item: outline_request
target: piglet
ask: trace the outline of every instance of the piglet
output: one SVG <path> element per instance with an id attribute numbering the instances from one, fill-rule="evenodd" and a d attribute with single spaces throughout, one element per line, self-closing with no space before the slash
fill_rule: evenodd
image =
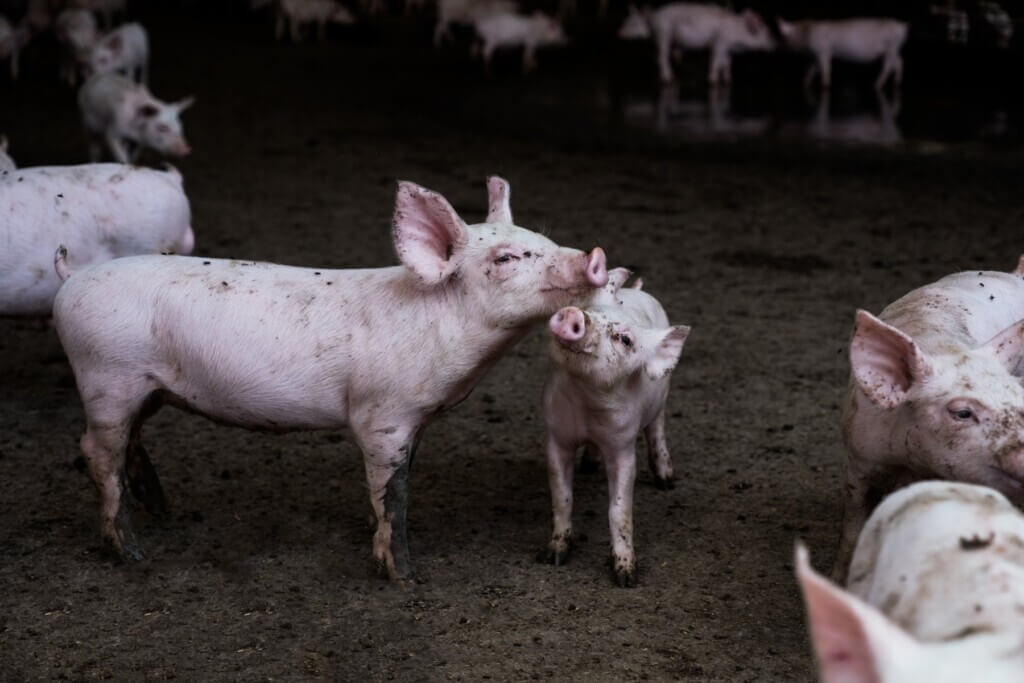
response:
<path id="1" fill-rule="evenodd" d="M 583 445 L 597 450 L 607 471 L 613 578 L 622 587 L 636 586 L 637 567 L 633 545 L 633 492 L 636 467 L 635 440 L 642 430 L 647 441 L 649 466 L 658 488 L 672 488 L 673 470 L 664 431 L 664 410 L 672 372 L 691 328 L 684 326 L 670 326 L 665 312 L 656 299 L 640 289 L 639 283 L 630 289 L 620 287 L 630 274 L 623 268 L 609 272 L 609 285 L 589 308 L 564 307 L 550 318 L 552 368 L 544 390 L 548 468 L 553 510 L 552 536 L 541 558 L 559 565 L 569 556 L 572 538 L 573 466 L 576 450 Z"/>
<path id="2" fill-rule="evenodd" d="M 574 300 L 584 300 L 607 283 L 604 253 L 562 248 L 547 238 L 512 223 L 507 182 L 490 178 L 490 211 L 485 224 L 467 225 L 441 195 L 409 182 L 399 182 L 392 234 L 400 266 L 371 269 L 313 269 L 244 261 L 163 256 L 128 257 L 71 273 L 53 304 L 55 325 L 73 368 L 85 409 L 86 431 L 80 445 L 101 498 L 102 537 L 120 556 L 139 559 L 143 554 L 131 531 L 124 495 L 127 486 L 155 512 L 166 507 L 161 487 L 141 444 L 141 423 L 166 402 L 221 422 L 258 430 L 285 431 L 350 427 L 363 453 L 370 498 L 377 523 L 373 555 L 394 581 L 412 577 L 405 530 L 410 466 L 422 427 L 463 400 L 501 355 L 526 334 L 531 326 Z"/>
<path id="3" fill-rule="evenodd" d="M 843 440 L 846 446 L 843 529 L 832 575 L 839 582 L 844 577 L 856 538 L 872 508 L 887 492 L 918 479 L 939 478 L 988 485 L 999 490 L 1020 505 L 1024 500 L 1024 337 L 1024 257 L 1014 273 L 975 271 L 954 274 L 912 291 L 888 306 L 876 317 L 866 311 L 858 310 L 850 345 L 851 378 L 841 412 Z"/>
<path id="4" fill-rule="evenodd" d="M 14 159 L 9 155 L 8 151 L 9 145 L 7 137 L 4 135 L 0 135 L 0 172 L 15 170 L 17 168 Z"/>
<path id="5" fill-rule="evenodd" d="M 48 317 L 61 282 L 53 268 L 53 245 L 65 244 L 71 251 L 71 266 L 77 268 L 127 255 L 167 252 L 187 254 L 192 251 L 195 237 L 190 224 L 190 208 L 179 173 L 171 167 L 167 171 L 118 164 L 88 164 L 75 166 L 31 167 L 0 172 L 0 206 L 11 208 L 4 221 L 0 223 L 0 308 L 0 315 Z"/>
<path id="6" fill-rule="evenodd" d="M 806 75 L 804 85 L 809 88 L 816 75 L 820 75 L 822 86 L 829 89 L 831 82 L 831 62 L 833 57 L 847 61 L 867 63 L 882 58 L 882 68 L 875 82 L 875 88 L 881 90 L 891 76 L 896 87 L 900 86 L 902 79 L 903 63 L 900 53 L 907 36 L 907 23 L 889 18 L 854 18 L 835 21 L 808 20 L 793 22 L 778 19 L 779 30 L 789 48 L 811 52 L 815 60 Z"/>
<path id="7" fill-rule="evenodd" d="M 474 26 L 477 35 L 482 43 L 482 55 L 487 72 L 489 73 L 493 52 L 500 47 L 523 47 L 522 67 L 524 72 L 532 70 L 536 66 L 535 53 L 537 47 L 542 46 L 564 44 L 567 40 L 559 21 L 539 11 L 527 15 L 508 13 L 491 14 L 475 19 Z"/>
<path id="8" fill-rule="evenodd" d="M 101 158 L 104 141 L 116 160 L 123 163 L 134 162 L 143 147 L 171 156 L 184 156 L 191 152 L 185 139 L 179 115 L 195 101 L 191 96 L 177 102 L 167 103 L 155 98 L 144 84 L 138 84 L 116 73 L 105 73 L 89 78 L 80 89 L 78 99 L 84 126 L 91 140 L 90 155 L 95 162 Z"/>
<path id="9" fill-rule="evenodd" d="M 144 27 L 137 23 L 129 23 L 114 29 L 97 41 L 90 51 L 86 68 L 86 76 L 115 72 L 128 77 L 138 83 L 146 83 L 148 79 L 148 60 L 149 56 L 148 35 Z"/>
<path id="10" fill-rule="evenodd" d="M 633 6 L 618 32 L 619 38 L 628 39 L 648 38 L 653 34 L 656 43 L 659 72 L 662 82 L 668 83 L 673 80 L 670 58 L 674 46 L 691 50 L 710 49 L 708 81 L 713 85 L 731 83 L 731 53 L 746 50 L 770 50 L 775 48 L 775 41 L 760 15 L 749 9 L 739 13 L 711 4 L 686 3 L 669 3 L 655 10 L 640 10 Z"/>
<path id="11" fill-rule="evenodd" d="M 809 626 L 823 682 L 828 683 L 952 683 L 957 682 L 1018 683 L 1024 670 L 1024 518 L 1003 495 L 988 487 L 926 480 L 905 488 L 886 498 L 873 513 L 857 543 L 846 592 L 814 572 L 802 545 L 796 551 L 796 570 L 806 604 Z"/>
<path id="12" fill-rule="evenodd" d="M 332 23 L 343 25 L 349 25 L 355 23 L 355 18 L 350 10 L 334 0 L 280 0 L 280 5 L 277 17 L 277 25 L 276 32 L 278 40 L 282 38 L 284 31 L 284 24 L 288 23 L 290 36 L 293 42 L 300 42 L 304 25 L 315 24 L 318 38 L 322 40 L 326 38 L 326 23 Z"/>
<path id="13" fill-rule="evenodd" d="M 60 77 L 71 86 L 78 81 L 79 71 L 87 67 L 93 49 L 98 39 L 96 22 L 93 14 L 89 10 L 68 8 L 62 11 L 56 18 L 56 36 L 62 47 L 62 54 L 60 68 Z"/>

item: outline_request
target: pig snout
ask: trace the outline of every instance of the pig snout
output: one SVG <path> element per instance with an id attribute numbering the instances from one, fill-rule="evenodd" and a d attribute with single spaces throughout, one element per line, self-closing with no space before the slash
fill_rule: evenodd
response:
<path id="1" fill-rule="evenodd" d="M 191 153 L 191 148 L 183 138 L 174 142 L 171 147 L 170 152 L 171 153 L 176 156 L 185 156 Z"/>
<path id="2" fill-rule="evenodd" d="M 586 274 L 588 282 L 596 287 L 604 287 L 608 281 L 608 276 L 606 264 L 606 257 L 604 251 L 600 247 L 596 247 L 587 255 Z"/>
<path id="3" fill-rule="evenodd" d="M 553 315 L 549 322 L 549 328 L 556 339 L 565 342 L 576 342 L 583 338 L 586 332 L 586 317 L 581 309 L 571 306 L 560 310 Z"/>

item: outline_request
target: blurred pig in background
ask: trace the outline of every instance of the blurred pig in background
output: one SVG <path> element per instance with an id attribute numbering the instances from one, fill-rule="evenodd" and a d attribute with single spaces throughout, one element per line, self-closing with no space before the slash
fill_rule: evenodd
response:
<path id="1" fill-rule="evenodd" d="M 524 73 L 531 71 L 536 65 L 536 47 L 563 44 L 568 41 L 559 21 L 539 11 L 528 15 L 504 12 L 477 18 L 474 22 L 474 28 L 482 44 L 480 48 L 486 72 L 490 74 L 493 55 L 497 48 L 518 47 L 523 48 L 522 67 Z"/>

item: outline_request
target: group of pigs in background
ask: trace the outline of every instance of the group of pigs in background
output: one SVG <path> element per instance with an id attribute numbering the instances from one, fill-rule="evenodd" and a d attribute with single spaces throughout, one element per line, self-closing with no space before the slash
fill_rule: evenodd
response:
<path id="1" fill-rule="evenodd" d="M 632 528 L 637 436 L 644 434 L 652 476 L 659 487 L 671 488 L 674 476 L 663 423 L 669 380 L 690 330 L 672 323 L 659 303 L 623 268 L 608 268 L 604 251 L 568 249 L 513 223 L 507 182 L 488 178 L 488 215 L 482 224 L 468 225 L 441 195 L 407 181 L 398 184 L 392 232 L 398 267 L 332 270 L 187 256 L 195 247 L 189 204 L 179 172 L 108 163 L 17 169 L 0 139 L 0 200 L 10 208 L 0 235 L 0 315 L 52 317 L 75 376 L 87 420 L 81 448 L 100 497 L 100 529 L 106 544 L 123 558 L 144 556 L 129 519 L 127 491 L 155 515 L 166 511 L 167 500 L 141 439 L 142 424 L 164 403 L 246 428 L 284 431 L 349 427 L 362 450 L 376 526 L 372 554 L 393 581 L 411 580 L 406 520 L 410 466 L 420 432 L 433 418 L 462 401 L 496 361 L 537 323 L 548 320 L 551 368 L 543 393 L 553 524 L 543 558 L 560 565 L 572 548 L 573 467 L 579 447 L 601 460 L 607 473 L 613 578 L 623 587 L 637 584 Z M 957 273 L 908 293 L 876 316 L 858 310 L 850 343 L 850 382 L 841 417 L 846 450 L 843 527 L 832 576 L 845 591 L 815 573 L 801 547 L 796 560 L 819 664 L 825 681 L 1019 680 L 1024 666 L 1024 517 L 1012 506 L 1024 498 L 1024 257 L 1014 271 Z M 188 105 L 154 101 L 145 86 L 149 41 L 136 23 L 97 32 L 93 11 L 117 12 L 117 3 L 76 0 L 53 23 L 68 51 L 60 76 L 70 83 L 85 77 L 79 97 L 86 125 L 121 163 L 130 161 L 138 144 L 176 155 L 188 147 L 158 146 L 148 137 Z M 881 19 L 785 25 L 779 30 L 819 54 L 816 68 L 827 86 L 827 57 L 883 56 L 881 81 L 901 75 L 898 51 L 906 26 Z M 690 5 L 736 31 L 768 31 L 753 14 Z M 658 36 L 659 17 L 684 46 L 697 39 L 672 23 L 680 4 L 636 14 Z M 728 48 L 712 48 L 711 81 L 729 81 Z M 302 34 L 291 2 L 280 0 L 281 33 Z M 878 36 L 870 48 L 852 35 Z M 26 20 L 14 33 L 39 30 Z"/>

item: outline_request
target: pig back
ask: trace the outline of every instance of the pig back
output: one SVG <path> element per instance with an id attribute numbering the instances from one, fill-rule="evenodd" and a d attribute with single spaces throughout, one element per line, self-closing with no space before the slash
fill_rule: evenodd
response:
<path id="1" fill-rule="evenodd" d="M 1018 623 L 1024 604 L 1024 518 L 998 491 L 982 486 L 955 482 L 925 481 L 903 488 L 886 498 L 874 511 L 859 538 L 850 568 L 849 590 L 879 608 L 906 630 L 925 641 L 943 641 L 963 634 L 964 630 L 995 631 Z"/>

